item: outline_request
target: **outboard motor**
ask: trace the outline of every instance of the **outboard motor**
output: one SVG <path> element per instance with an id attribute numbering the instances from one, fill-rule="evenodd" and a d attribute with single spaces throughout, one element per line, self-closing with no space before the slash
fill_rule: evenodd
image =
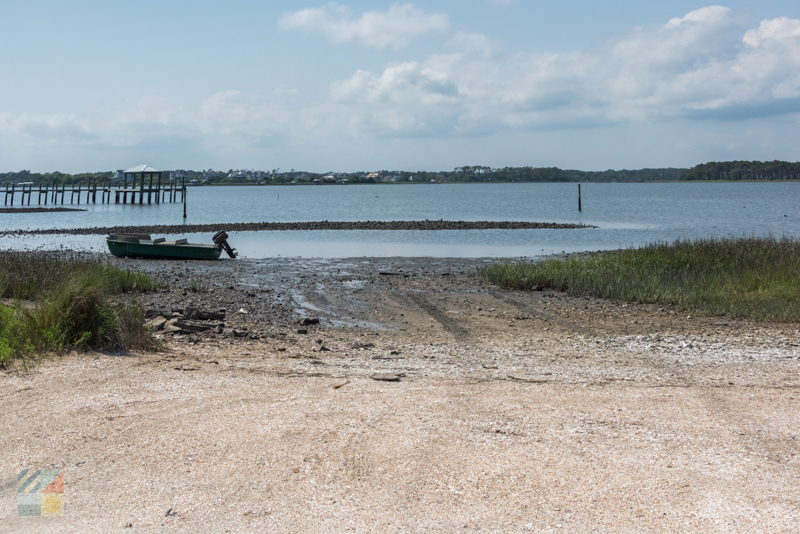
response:
<path id="1" fill-rule="evenodd" d="M 228 235 L 225 231 L 219 231 L 212 237 L 212 241 L 216 244 L 222 246 L 230 258 L 236 258 L 237 256 L 235 249 L 231 248 L 227 241 Z"/>

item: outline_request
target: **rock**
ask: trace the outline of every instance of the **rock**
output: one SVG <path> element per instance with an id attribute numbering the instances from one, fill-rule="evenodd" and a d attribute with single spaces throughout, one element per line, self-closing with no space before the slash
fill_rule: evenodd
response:
<path id="1" fill-rule="evenodd" d="M 235 329 L 233 329 L 232 332 L 233 337 L 239 337 L 237 338 L 247 337 L 247 332 Z"/>
<path id="2" fill-rule="evenodd" d="M 173 324 L 181 330 L 185 332 L 201 332 L 209 330 L 216 325 L 212 325 L 207 323 L 198 323 L 193 321 L 183 320 L 178 320 Z"/>
<path id="3" fill-rule="evenodd" d="M 225 312 L 218 312 L 198 310 L 194 308 L 187 307 L 184 311 L 184 317 L 188 319 L 197 320 L 212 320 L 221 321 L 225 319 Z"/>
<path id="4" fill-rule="evenodd" d="M 180 332 L 181 328 L 175 324 L 178 319 L 176 318 L 172 318 L 165 323 L 162 330 L 167 333 L 173 333 Z"/>
<path id="5" fill-rule="evenodd" d="M 405 374 L 395 373 L 376 373 L 372 375 L 371 374 L 370 378 L 377 381 L 392 382 L 400 382 L 403 375 Z"/>
<path id="6" fill-rule="evenodd" d="M 236 311 L 238 312 L 236 313 L 241 314 L 245 315 L 249 313 L 248 312 L 246 309 L 242 308 Z"/>
<path id="7" fill-rule="evenodd" d="M 326 352 L 332 350 L 330 349 L 324 345 L 321 345 L 318 350 L 321 352 Z"/>
<path id="8" fill-rule="evenodd" d="M 304 329 L 299 329 L 295 332 L 298 334 L 308 334 L 308 330 L 303 328 Z"/>
<path id="9" fill-rule="evenodd" d="M 318 325 L 321 321 L 317 318 L 304 318 L 301 324 L 305 326 L 312 325 Z"/>
<path id="10" fill-rule="evenodd" d="M 151 319 L 145 323 L 145 327 L 149 329 L 156 330 L 160 329 L 167 323 L 167 319 L 160 315 Z"/>
<path id="11" fill-rule="evenodd" d="M 356 349 L 365 349 L 374 348 L 376 344 L 368 342 L 366 343 L 354 343 L 351 347 L 351 348 Z"/>

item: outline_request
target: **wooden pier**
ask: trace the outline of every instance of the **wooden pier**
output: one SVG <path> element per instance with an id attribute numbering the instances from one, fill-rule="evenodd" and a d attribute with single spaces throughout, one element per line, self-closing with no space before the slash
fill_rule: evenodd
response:
<path id="1" fill-rule="evenodd" d="M 12 206 L 16 203 L 21 206 L 29 206 L 35 201 L 38 206 L 73 204 L 112 204 L 133 204 L 144 205 L 159 204 L 163 202 L 184 202 L 186 193 L 185 180 L 162 183 L 162 172 L 143 165 L 124 172 L 122 183 L 110 183 L 101 184 L 96 181 L 85 184 L 35 184 L 31 182 L 6 184 L 4 194 L 4 206 Z"/>
<path id="2" fill-rule="evenodd" d="M 89 183 L 91 184 L 60 185 L 56 184 L 39 185 L 29 184 L 6 184 L 4 194 L 4 206 L 11 206 L 18 205 L 22 206 L 35 204 L 41 206 L 71 204 L 112 204 L 159 204 L 163 202 L 182 202 L 187 190 L 185 184 L 170 184 L 166 185 L 131 187 L 108 184 Z"/>

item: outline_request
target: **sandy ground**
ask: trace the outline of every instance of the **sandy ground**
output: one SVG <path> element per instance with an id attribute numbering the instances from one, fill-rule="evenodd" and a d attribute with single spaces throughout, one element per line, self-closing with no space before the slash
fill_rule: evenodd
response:
<path id="1" fill-rule="evenodd" d="M 700 318 L 663 308 L 570 298 L 553 292 L 510 293 L 486 286 L 473 273 L 484 261 L 404 259 L 286 260 L 204 263 L 130 262 L 171 283 L 169 289 L 143 299 L 154 312 L 200 306 L 226 310 L 225 330 L 189 335 L 163 335 L 165 350 L 142 355 L 75 354 L 43 362 L 30 371 L 13 370 L 0 373 L 0 531 L 5 532 L 423 532 L 800 532 L 800 326 L 767 324 L 717 318 Z M 16 516 L 16 474 L 27 467 L 64 469 L 66 506 L 63 517 L 35 518 Z M 319 324 L 302 325 L 302 319 L 319 319 Z"/>

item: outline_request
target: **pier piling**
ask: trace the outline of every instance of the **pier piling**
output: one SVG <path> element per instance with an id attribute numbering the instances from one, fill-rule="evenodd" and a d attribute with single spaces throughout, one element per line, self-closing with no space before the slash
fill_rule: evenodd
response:
<path id="1" fill-rule="evenodd" d="M 12 207 L 17 203 L 21 206 L 33 205 L 35 191 L 35 205 L 43 206 L 65 204 L 67 193 L 69 193 L 69 203 L 74 205 L 87 204 L 132 204 L 145 205 L 145 195 L 147 205 L 158 204 L 165 202 L 185 201 L 186 184 L 180 185 L 175 182 L 163 183 L 160 178 L 149 178 L 149 184 L 143 178 L 135 183 L 114 186 L 110 183 L 100 184 L 96 181 L 73 185 L 51 183 L 47 184 L 14 183 L 0 184 L 0 193 L 3 197 L 3 205 Z"/>

